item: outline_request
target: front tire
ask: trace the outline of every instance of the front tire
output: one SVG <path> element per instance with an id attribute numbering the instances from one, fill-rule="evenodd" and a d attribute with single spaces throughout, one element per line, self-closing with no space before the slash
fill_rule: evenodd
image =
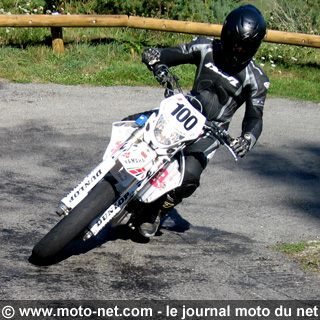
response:
<path id="1" fill-rule="evenodd" d="M 43 238 L 34 246 L 32 253 L 32 257 L 40 261 L 48 260 L 54 257 L 88 226 L 93 219 L 103 212 L 106 208 L 112 204 L 115 198 L 115 192 L 110 183 L 103 179 L 91 190 L 87 196 L 69 215 L 65 217 Z"/>

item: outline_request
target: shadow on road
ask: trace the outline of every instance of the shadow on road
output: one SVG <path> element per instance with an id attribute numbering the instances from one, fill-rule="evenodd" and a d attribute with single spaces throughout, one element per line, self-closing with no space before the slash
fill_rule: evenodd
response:
<path id="1" fill-rule="evenodd" d="M 305 144 L 300 146 L 291 146 L 283 148 L 279 148 L 279 152 L 267 151 L 252 152 L 245 162 L 244 167 L 248 168 L 248 172 L 255 175 L 255 179 L 262 179 L 267 183 L 287 189 L 286 195 L 281 198 L 282 204 L 293 209 L 298 209 L 315 218 L 320 218 L 320 144 L 316 145 L 312 144 Z M 294 148 L 295 152 L 293 157 L 287 157 L 286 149 L 290 149 Z"/>
<path id="2" fill-rule="evenodd" d="M 31 255 L 29 258 L 29 262 L 33 264 L 47 266 L 56 264 L 75 255 L 79 255 L 84 254 L 92 250 L 105 244 L 106 243 L 118 240 L 130 240 L 137 243 L 145 244 L 149 242 L 150 240 L 143 237 L 135 230 L 133 230 L 126 226 L 112 227 L 108 225 L 101 231 L 98 236 L 92 238 L 86 241 L 84 241 L 80 238 L 73 241 L 62 250 L 57 256 L 50 260 L 42 261 L 37 260 Z M 182 233 L 190 228 L 189 222 L 182 218 L 175 209 L 166 217 L 162 218 L 162 225 L 155 236 L 161 236 L 162 234 L 161 230 L 164 229 L 176 232 Z M 167 217 L 170 217 L 172 223 L 166 223 Z"/>

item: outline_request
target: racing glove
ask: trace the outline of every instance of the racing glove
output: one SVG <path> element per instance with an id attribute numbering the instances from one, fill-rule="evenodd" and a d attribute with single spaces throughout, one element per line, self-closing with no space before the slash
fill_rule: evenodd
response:
<path id="1" fill-rule="evenodd" d="M 142 62 L 145 63 L 149 70 L 152 70 L 154 65 L 160 62 L 160 51 L 156 49 L 152 48 L 147 48 L 142 54 Z"/>
<path id="2" fill-rule="evenodd" d="M 241 136 L 235 139 L 230 143 L 230 147 L 236 152 L 238 156 L 242 158 L 250 149 L 251 138 L 249 134 L 245 134 L 244 136 Z"/>

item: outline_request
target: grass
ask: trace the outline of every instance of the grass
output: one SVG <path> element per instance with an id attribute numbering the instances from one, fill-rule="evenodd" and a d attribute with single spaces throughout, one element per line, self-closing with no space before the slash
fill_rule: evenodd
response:
<path id="1" fill-rule="evenodd" d="M 319 273 L 320 271 L 320 241 L 314 241 L 310 242 L 303 242 L 295 244 L 283 244 L 278 246 L 273 249 L 283 253 L 288 257 L 298 261 L 301 265 L 302 269 L 312 271 Z"/>
<path id="2" fill-rule="evenodd" d="M 310 75 L 308 75 L 308 71 L 306 67 L 304 72 L 300 74 L 293 69 L 289 72 L 285 69 L 278 68 L 278 71 L 271 71 L 268 75 L 271 80 L 271 88 L 270 86 L 269 96 L 277 97 L 288 98 L 296 100 L 302 100 L 309 101 L 320 102 L 320 87 L 319 89 L 320 74 L 317 76 L 312 76 L 313 73 L 320 73 L 319 71 L 315 70 L 310 70 Z"/>
<path id="3" fill-rule="evenodd" d="M 7 28 L 9 32 L 0 27 L 0 77 L 12 82 L 57 83 L 68 85 L 112 86 L 117 85 L 140 86 L 154 86 L 158 85 L 151 74 L 141 62 L 141 52 L 148 46 L 174 46 L 189 41 L 194 36 L 188 35 L 121 28 L 64 28 L 65 54 L 56 56 L 52 51 L 50 29 Z M 255 60 L 265 71 L 272 82 L 268 97 L 280 97 L 298 100 L 306 100 L 320 103 L 320 70 L 319 66 L 320 56 L 319 49 L 314 49 L 264 43 Z M 188 88 L 192 86 L 195 68 L 188 65 L 175 67 L 175 71 L 181 79 L 181 85 Z"/>

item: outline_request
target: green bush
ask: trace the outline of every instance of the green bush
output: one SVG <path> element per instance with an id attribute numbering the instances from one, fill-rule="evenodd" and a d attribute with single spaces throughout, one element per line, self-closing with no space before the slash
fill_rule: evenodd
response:
<path id="1" fill-rule="evenodd" d="M 210 23 L 222 24 L 225 18 L 230 11 L 235 8 L 239 5 L 239 1 L 233 0 L 226 1 L 220 0 L 203 1 L 199 0 L 195 1 L 183 0 L 175 0 L 169 11 L 167 13 L 167 19 L 192 21 Z"/>
<path id="2" fill-rule="evenodd" d="M 299 32 L 311 34 L 320 34 L 320 9 L 319 0 L 270 0 L 263 2 L 259 0 L 244 1 L 242 0 L 84 0 L 80 1 L 76 0 L 24 0 L 20 1 L 12 0 L 0 0 L 0 14 L 10 13 L 15 14 L 33 14 L 50 13 L 57 11 L 61 13 L 80 14 L 122 14 L 146 17 L 166 18 L 176 20 L 182 20 L 222 24 L 227 14 L 233 9 L 242 4 L 250 3 L 256 5 L 263 13 L 267 21 L 268 29 L 278 30 L 292 32 Z"/>
<path id="3" fill-rule="evenodd" d="M 266 13 L 267 20 L 269 29 L 291 32 L 296 32 L 312 34 L 320 34 L 320 7 L 319 0 L 297 0 L 293 1 L 287 0 L 272 0 L 270 9 Z"/>
<path id="4" fill-rule="evenodd" d="M 58 11 L 62 13 L 79 14 L 122 14 L 147 17 L 165 18 L 175 20 L 182 20 L 222 24 L 227 14 L 233 9 L 242 4 L 250 3 L 256 5 L 262 12 L 266 18 L 269 29 L 286 31 L 291 32 L 300 32 L 312 34 L 320 34 L 320 11 L 319 0 L 269 0 L 265 2 L 257 0 L 246 1 L 240 0 L 136 0 L 84 0 L 80 1 L 72 0 L 67 1 L 59 0 L 48 0 L 44 1 L 38 0 L 22 1 L 8 0 L 0 1 L 0 7 L 5 10 L 11 7 L 13 11 L 19 11 L 20 14 L 26 10 L 32 12 L 33 8 L 45 7 L 45 12 L 49 12 Z"/>
<path id="5" fill-rule="evenodd" d="M 11 0 L 2 0 L 4 1 L 0 1 L 0 13 L 25 14 L 41 14 L 45 13 L 45 11 L 46 1 L 44 0 L 19 1 Z"/>
<path id="6" fill-rule="evenodd" d="M 229 11 L 234 8 L 239 4 L 240 0 L 174 0 L 168 1 L 160 0 L 129 0 L 125 1 L 117 0 L 96 0 L 92 8 L 98 13 L 103 14 L 120 14 L 133 15 L 145 17 L 151 17 L 164 18 L 176 20 L 183 20 L 203 22 L 221 22 Z"/>

